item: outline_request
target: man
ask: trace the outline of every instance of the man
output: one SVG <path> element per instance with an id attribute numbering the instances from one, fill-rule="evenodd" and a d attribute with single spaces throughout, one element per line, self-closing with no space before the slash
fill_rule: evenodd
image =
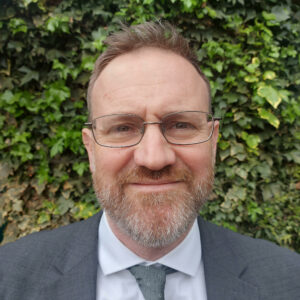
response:
<path id="1" fill-rule="evenodd" d="M 292 300 L 300 299 L 300 258 L 297 254 L 269 243 L 245 237 L 196 218 L 199 210 L 212 190 L 215 158 L 219 123 L 211 114 L 211 104 L 209 83 L 198 67 L 196 58 L 189 48 L 187 42 L 170 25 L 150 22 L 129 28 L 125 28 L 107 39 L 108 48 L 97 60 L 88 91 L 89 122 L 83 132 L 83 141 L 87 150 L 95 191 L 104 212 L 84 221 L 49 232 L 40 232 L 0 248 L 0 299 L 9 300 L 62 299 L 83 300 L 170 299 L 225 300 L 256 299 L 267 300 L 271 299 Z"/>

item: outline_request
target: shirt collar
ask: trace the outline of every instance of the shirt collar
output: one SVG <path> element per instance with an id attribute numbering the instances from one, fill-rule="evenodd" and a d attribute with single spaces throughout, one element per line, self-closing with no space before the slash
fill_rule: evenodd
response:
<path id="1" fill-rule="evenodd" d="M 199 228 L 196 219 L 189 233 L 179 245 L 171 251 L 156 261 L 148 261 L 138 256 L 130 250 L 122 243 L 119 240 L 112 231 L 107 221 L 106 214 L 104 212 L 99 225 L 98 261 L 104 275 L 108 275 L 128 268 L 137 264 L 147 264 L 147 265 L 159 263 L 167 266 L 191 276 L 195 275 L 199 267 L 201 259 L 201 242 Z"/>

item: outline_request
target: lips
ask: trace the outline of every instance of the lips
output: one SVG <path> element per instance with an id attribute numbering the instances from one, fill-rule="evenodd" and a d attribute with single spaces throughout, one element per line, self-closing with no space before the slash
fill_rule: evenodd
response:
<path id="1" fill-rule="evenodd" d="M 182 182 L 179 180 L 155 180 L 151 181 L 153 180 L 148 180 L 146 181 L 132 182 L 128 184 L 143 185 L 157 185 L 172 184 Z"/>
<path id="2" fill-rule="evenodd" d="M 148 192 L 161 192 L 171 190 L 176 188 L 183 182 L 181 181 L 171 181 L 167 180 L 169 181 L 146 181 L 130 183 L 127 184 L 128 187 L 133 189 L 137 191 Z"/>

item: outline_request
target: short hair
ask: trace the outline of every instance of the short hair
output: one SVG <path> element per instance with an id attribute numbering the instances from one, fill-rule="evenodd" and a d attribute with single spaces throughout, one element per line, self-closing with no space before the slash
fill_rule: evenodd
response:
<path id="1" fill-rule="evenodd" d="M 93 72 L 90 78 L 87 95 L 87 99 L 89 116 L 89 120 L 91 120 L 91 114 L 92 110 L 91 99 L 92 90 L 97 79 L 106 66 L 115 58 L 119 56 L 144 47 L 153 47 L 170 51 L 181 56 L 191 63 L 205 82 L 208 88 L 209 102 L 209 112 L 211 112 L 211 95 L 210 84 L 207 78 L 201 70 L 199 64 L 196 54 L 191 48 L 188 41 L 168 22 L 156 21 L 151 21 L 129 27 L 122 24 L 121 30 L 107 37 L 104 43 L 107 45 L 107 49 L 99 56 L 95 63 Z"/>

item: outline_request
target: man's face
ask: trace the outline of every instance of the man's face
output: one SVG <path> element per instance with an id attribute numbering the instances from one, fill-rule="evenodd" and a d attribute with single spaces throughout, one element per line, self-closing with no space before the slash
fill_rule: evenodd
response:
<path id="1" fill-rule="evenodd" d="M 218 125 L 216 122 L 212 138 L 205 143 L 185 146 L 169 144 L 162 135 L 158 125 L 147 125 L 143 139 L 138 145 L 126 148 L 108 148 L 97 145 L 89 129 L 83 129 L 83 139 L 88 153 L 95 191 L 102 207 L 106 212 L 111 223 L 131 239 L 147 247 L 161 247 L 171 244 L 187 233 L 193 222 L 201 206 L 211 190 L 213 181 L 213 170 L 218 130 Z M 208 112 L 208 91 L 204 81 L 190 63 L 183 58 L 169 51 L 153 48 L 143 48 L 117 57 L 107 65 L 96 81 L 92 93 L 92 118 L 112 114 L 128 113 L 138 115 L 148 122 L 158 122 L 165 115 L 172 112 L 187 111 L 199 111 Z"/>

